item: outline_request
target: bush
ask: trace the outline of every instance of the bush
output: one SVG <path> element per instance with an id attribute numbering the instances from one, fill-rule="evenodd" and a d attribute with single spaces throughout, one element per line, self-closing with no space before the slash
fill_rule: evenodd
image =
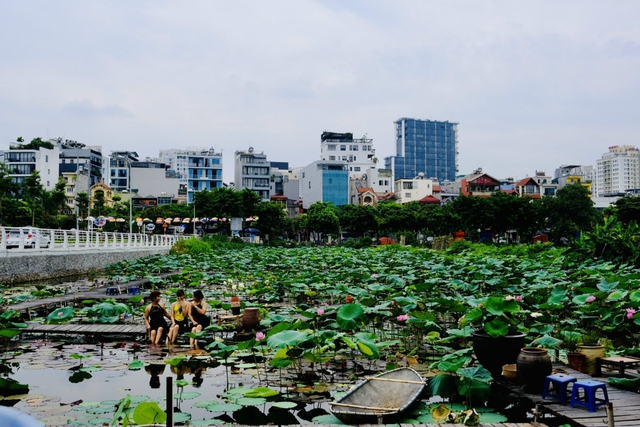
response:
<path id="1" fill-rule="evenodd" d="M 350 248 L 358 249 L 370 247 L 373 245 L 373 240 L 370 236 L 365 236 L 360 238 L 356 239 L 351 238 L 342 243 L 342 246 Z"/>
<path id="2" fill-rule="evenodd" d="M 209 252 L 212 250 L 212 246 L 205 241 L 192 237 L 191 238 L 178 241 L 171 249 L 171 253 L 179 254 L 180 255 L 189 253 L 190 254 L 199 254 Z"/>

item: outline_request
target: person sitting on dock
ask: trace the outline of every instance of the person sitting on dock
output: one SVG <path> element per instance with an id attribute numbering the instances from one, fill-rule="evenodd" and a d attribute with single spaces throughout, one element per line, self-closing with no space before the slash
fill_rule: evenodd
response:
<path id="1" fill-rule="evenodd" d="M 171 317 L 163 305 L 160 304 L 161 296 L 160 291 L 155 290 L 150 293 L 150 298 L 151 302 L 145 310 L 144 318 L 147 329 L 150 333 L 150 340 L 152 345 L 159 345 L 162 337 L 167 330 L 167 324 L 163 317 L 171 319 Z"/>
<path id="2" fill-rule="evenodd" d="M 170 312 L 172 323 L 170 327 L 166 343 L 167 345 L 172 344 L 176 344 L 177 340 L 178 334 L 188 330 L 188 319 L 190 304 L 184 300 L 184 290 L 178 290 L 176 294 L 177 300 L 171 305 Z"/>
<path id="3" fill-rule="evenodd" d="M 199 290 L 193 292 L 193 301 L 191 302 L 191 306 L 189 310 L 189 317 L 192 323 L 192 328 L 191 332 L 196 333 L 200 332 L 205 328 L 210 325 L 211 321 L 207 313 L 207 305 L 204 299 L 203 293 Z M 190 338 L 191 349 L 198 349 L 198 339 Z"/>

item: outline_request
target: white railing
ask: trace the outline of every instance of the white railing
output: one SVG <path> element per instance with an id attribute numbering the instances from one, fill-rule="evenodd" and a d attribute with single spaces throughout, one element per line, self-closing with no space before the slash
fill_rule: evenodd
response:
<path id="1" fill-rule="evenodd" d="M 180 239 L 185 238 L 181 235 L 172 235 L 129 233 L 51 229 L 41 229 L 29 227 L 0 227 L 0 251 L 32 249 L 49 250 L 75 250 L 98 249 L 127 249 L 151 247 L 170 247 Z"/>

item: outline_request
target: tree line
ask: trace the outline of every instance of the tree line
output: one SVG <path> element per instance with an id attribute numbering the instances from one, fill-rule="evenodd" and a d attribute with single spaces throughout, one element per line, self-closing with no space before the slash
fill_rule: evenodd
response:
<path id="1" fill-rule="evenodd" d="M 594 207 L 587 189 L 579 184 L 572 184 L 560 189 L 555 197 L 547 196 L 537 199 L 498 193 L 486 198 L 461 196 L 442 205 L 424 204 L 413 202 L 401 205 L 391 201 L 384 201 L 375 206 L 346 205 L 338 206 L 324 202 L 314 203 L 305 213 L 293 218 L 287 218 L 285 204 L 281 202 L 263 202 L 257 194 L 247 189 L 240 191 L 225 187 L 194 193 L 194 201 L 190 204 L 170 204 L 143 209 L 133 208 L 133 218 L 140 216 L 151 218 L 204 218 L 258 217 L 257 221 L 246 223 L 246 226 L 258 228 L 263 236 L 309 239 L 313 236 L 378 237 L 404 235 L 411 240 L 418 236 L 440 236 L 462 231 L 472 240 L 477 240 L 483 231 L 502 236 L 509 231 L 517 234 L 521 241 L 530 241 L 534 235 L 546 230 L 552 240 L 558 242 L 563 238 L 573 239 L 578 233 L 591 230 L 598 224 L 603 224 L 603 214 Z M 72 228 L 76 226 L 76 218 L 111 216 L 129 220 L 129 202 L 115 194 L 109 207 L 102 192 L 96 192 L 93 201 L 85 191 L 74 197 L 79 208 L 73 213 L 66 204 L 66 182 L 61 176 L 52 191 L 46 191 L 41 183 L 38 171 L 33 171 L 19 187 L 13 181 L 5 164 L 0 164 L 0 220 L 3 226 L 20 226 L 31 225 L 44 228 Z M 639 217 L 640 205 L 638 197 L 624 197 L 603 213 L 608 215 L 618 215 L 623 222 Z M 229 222 L 218 221 L 208 232 L 229 233 Z M 128 231 L 128 223 L 107 223 L 104 229 L 108 231 Z M 90 201 L 93 207 L 89 210 Z"/>

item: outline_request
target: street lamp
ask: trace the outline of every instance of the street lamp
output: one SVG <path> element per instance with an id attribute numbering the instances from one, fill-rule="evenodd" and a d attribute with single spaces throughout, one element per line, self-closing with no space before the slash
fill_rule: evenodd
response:
<path id="1" fill-rule="evenodd" d="M 196 230 L 196 225 L 195 221 L 196 215 L 195 194 L 196 190 L 192 188 L 188 188 L 193 192 L 192 202 L 193 204 L 193 215 L 192 219 L 193 229 L 193 233 L 194 237 L 197 235 Z"/>

